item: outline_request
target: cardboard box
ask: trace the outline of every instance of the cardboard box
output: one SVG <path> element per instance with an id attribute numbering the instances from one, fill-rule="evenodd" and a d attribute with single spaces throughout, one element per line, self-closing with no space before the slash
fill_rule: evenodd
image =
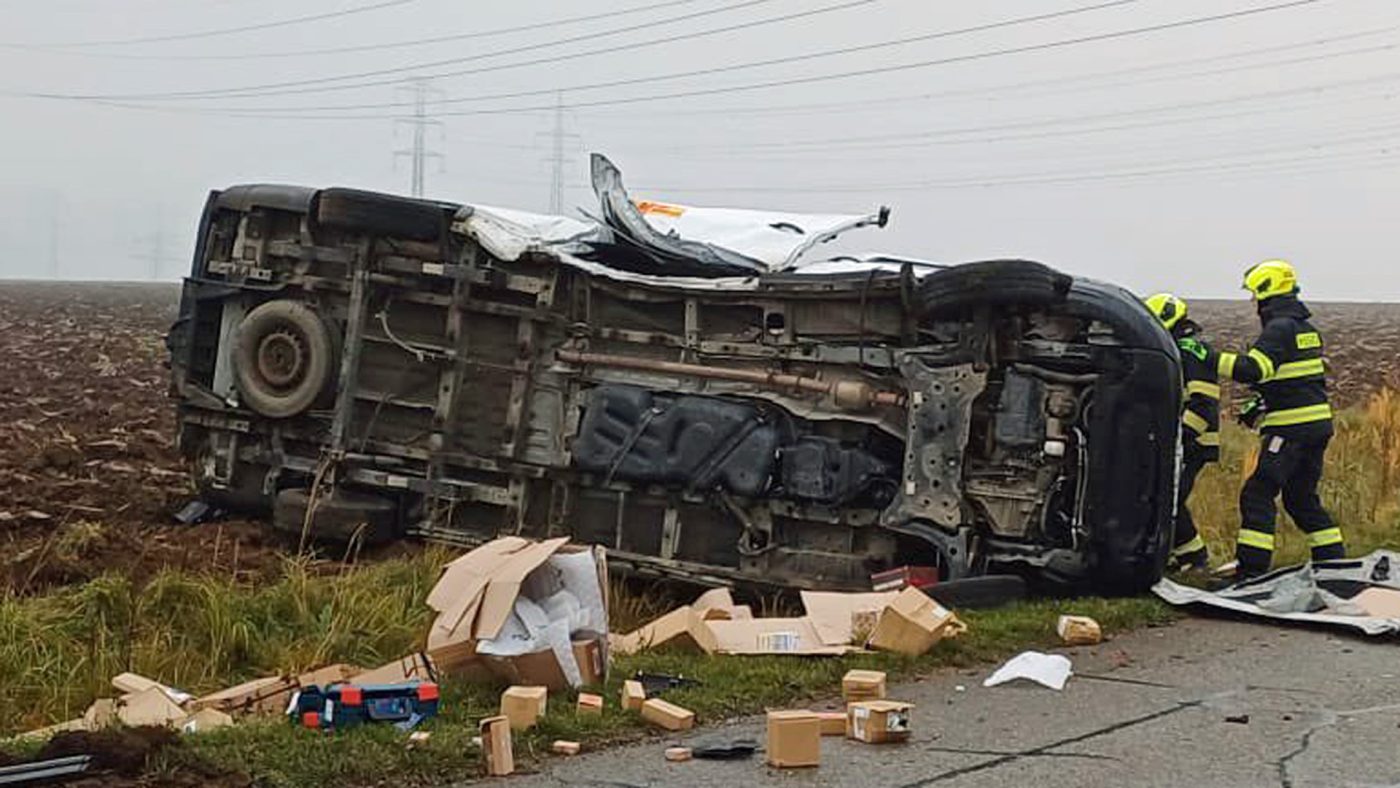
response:
<path id="1" fill-rule="evenodd" d="M 719 586 L 704 593 L 693 603 L 692 607 L 706 620 L 718 620 L 749 619 L 753 618 L 750 606 L 735 604 L 729 588 Z"/>
<path id="2" fill-rule="evenodd" d="M 644 719 L 658 726 L 670 731 L 688 730 L 694 726 L 694 713 L 688 710 L 657 698 L 645 700 L 641 707 L 641 714 Z"/>
<path id="3" fill-rule="evenodd" d="M 846 732 L 847 713 L 837 711 L 833 712 L 816 712 L 822 736 L 844 736 Z"/>
<path id="4" fill-rule="evenodd" d="M 767 713 L 767 741 L 766 750 L 768 765 L 783 768 L 819 766 L 820 760 L 821 721 L 814 712 L 803 710 L 771 711 Z"/>
<path id="5" fill-rule="evenodd" d="M 189 715 L 186 710 L 172 700 L 160 686 L 153 686 L 143 691 L 123 696 L 116 704 L 116 717 L 127 727 L 149 726 L 167 727 Z"/>
<path id="6" fill-rule="evenodd" d="M 912 704 L 888 700 L 872 700 L 852 703 L 848 705 L 847 736 L 852 739 L 873 744 L 904 741 L 910 736 Z"/>
<path id="7" fill-rule="evenodd" d="M 953 636 L 965 630 L 965 626 L 949 611 L 917 589 L 909 588 L 902 591 L 882 612 L 867 645 L 872 648 L 900 653 L 910 656 L 917 656 L 926 652 L 945 636 Z"/>
<path id="8" fill-rule="evenodd" d="M 1102 632 L 1099 623 L 1090 617 L 1081 616 L 1061 615 L 1057 622 L 1057 633 L 1065 644 L 1073 646 L 1099 644 L 1102 640 Z"/>
<path id="9" fill-rule="evenodd" d="M 476 680 L 486 672 L 511 682 L 537 684 L 561 689 L 567 686 L 581 686 L 584 681 L 567 642 L 557 649 L 546 646 L 525 654 L 508 651 L 516 642 L 506 628 L 523 594 L 544 580 L 566 578 L 554 557 L 588 555 L 593 567 L 585 587 L 572 589 L 588 602 L 588 610 L 600 608 L 596 617 L 596 630 L 587 634 L 597 638 L 602 658 L 593 664 L 606 677 L 607 663 L 607 568 L 604 548 L 567 545 L 567 537 L 538 542 L 518 537 L 506 537 L 489 542 L 449 563 L 426 600 L 438 614 L 429 632 L 427 653 L 440 672 Z M 516 616 L 511 624 L 517 627 L 526 619 Z M 541 636 L 553 630 L 542 628 L 533 632 Z M 536 572 L 552 568 L 554 573 Z"/>
<path id="10" fill-rule="evenodd" d="M 823 646 L 846 646 L 863 644 L 877 624 L 880 613 L 898 597 L 896 592 L 847 593 L 803 591 L 800 596 L 808 618 L 812 621 Z"/>
<path id="11" fill-rule="evenodd" d="M 510 725 L 513 730 L 525 730 L 533 726 L 546 712 L 547 688 L 539 686 L 513 686 L 506 689 L 501 696 L 500 713 L 510 720 Z"/>
<path id="12" fill-rule="evenodd" d="M 806 655 L 838 655 L 850 652 L 853 648 L 848 645 L 826 646 L 810 618 L 762 618 L 746 620 L 715 620 L 706 622 L 715 639 L 714 653 L 756 655 L 779 654 Z"/>
<path id="13" fill-rule="evenodd" d="M 1369 616 L 1384 618 L 1400 618 L 1400 590 L 1381 587 L 1371 587 L 1362 591 L 1350 600 L 1364 611 Z"/>
<path id="14" fill-rule="evenodd" d="M 426 654 L 415 653 L 396 659 L 377 668 L 354 675 L 349 682 L 359 685 L 394 684 L 412 681 L 436 681 L 434 668 L 430 659 Z"/>
<path id="15" fill-rule="evenodd" d="M 123 694 L 134 694 L 142 692 L 154 687 L 160 688 L 175 703 L 181 705 L 193 700 L 193 696 L 188 693 L 170 687 L 140 675 L 128 672 L 119 674 L 111 679 L 111 685 Z"/>
<path id="16" fill-rule="evenodd" d="M 714 633 L 702 614 L 690 606 L 684 606 L 669 612 L 634 631 L 618 637 L 611 646 L 620 654 L 632 654 L 647 649 L 665 645 L 706 653 L 715 653 L 717 645 Z"/>
<path id="17" fill-rule="evenodd" d="M 602 696 L 588 693 L 579 693 L 577 701 L 577 706 L 576 710 L 578 714 L 602 714 L 604 706 L 604 700 Z"/>
<path id="18" fill-rule="evenodd" d="M 514 773 L 514 765 L 512 745 L 512 724 L 506 716 L 497 716 L 480 720 L 481 743 L 486 764 L 487 774 L 491 776 L 505 776 Z"/>
<path id="19" fill-rule="evenodd" d="M 624 680 L 620 694 L 620 706 L 625 710 L 639 711 L 646 698 L 645 689 L 641 682 L 633 680 Z"/>
<path id="20" fill-rule="evenodd" d="M 606 657 L 607 651 L 603 639 L 599 637 L 578 639 L 572 641 L 572 650 L 582 678 L 582 686 L 600 686 L 605 682 L 607 671 Z"/>
<path id="21" fill-rule="evenodd" d="M 250 681 L 194 700 L 187 707 L 192 711 L 211 708 L 231 714 L 244 713 L 277 714 L 284 713 L 294 691 L 303 686 L 324 686 L 335 683 L 342 683 L 363 672 L 362 668 L 338 663 L 293 677 L 285 676 L 267 677 Z"/>
<path id="22" fill-rule="evenodd" d="M 886 673 L 882 671 L 866 670 L 851 670 L 844 675 L 842 681 L 843 698 L 847 701 L 858 701 L 884 699 L 886 695 Z"/>
<path id="23" fill-rule="evenodd" d="M 177 726 L 181 733 L 200 733 L 232 725 L 234 722 L 231 716 L 215 709 L 206 708 L 198 711 L 181 720 Z"/>
<path id="24" fill-rule="evenodd" d="M 581 750 L 581 744 L 577 742 L 562 740 L 555 740 L 551 746 L 551 751 L 556 754 L 568 756 L 578 755 Z"/>
<path id="25" fill-rule="evenodd" d="M 669 747 L 664 752 L 664 756 L 667 761 L 674 762 L 682 762 L 691 760 L 693 756 L 693 749 L 686 747 Z"/>

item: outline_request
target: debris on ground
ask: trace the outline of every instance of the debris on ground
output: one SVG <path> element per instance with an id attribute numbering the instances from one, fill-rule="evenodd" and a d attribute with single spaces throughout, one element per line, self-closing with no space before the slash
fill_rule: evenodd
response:
<path id="1" fill-rule="evenodd" d="M 30 785 L 42 783 L 52 783 L 87 772 L 92 758 L 87 755 L 72 756 L 0 766 L 0 785 Z"/>
<path id="2" fill-rule="evenodd" d="M 923 589 L 937 585 L 939 581 L 939 571 L 937 567 L 923 566 L 904 566 L 871 574 L 871 589 L 876 592 L 889 591 L 899 591 L 909 587 Z"/>
<path id="3" fill-rule="evenodd" d="M 658 698 L 652 698 L 643 702 L 641 709 L 641 715 L 645 720 L 666 730 L 677 731 L 690 729 L 694 726 L 695 715 L 692 711 Z"/>
<path id="4" fill-rule="evenodd" d="M 428 636 L 428 653 L 441 672 L 471 679 L 494 679 L 558 689 L 583 686 L 584 673 L 576 656 L 576 644 L 586 653 L 595 648 L 599 656 L 589 667 L 594 684 L 606 678 L 608 629 L 606 596 L 607 568 L 603 549 L 569 545 L 566 537 L 539 542 L 517 537 L 504 537 L 487 543 L 449 563 L 428 597 L 427 604 L 439 613 Z"/>
<path id="5" fill-rule="evenodd" d="M 695 679 L 679 675 L 638 671 L 633 675 L 633 680 L 642 686 L 644 696 L 653 696 L 661 694 L 670 690 L 700 686 L 701 682 Z"/>
<path id="6" fill-rule="evenodd" d="M 1065 644 L 1071 646 L 1094 645 L 1102 642 L 1103 637 L 1101 628 L 1098 622 L 1091 617 L 1071 615 L 1061 615 L 1057 622 L 1056 630 L 1058 635 Z"/>
<path id="7" fill-rule="evenodd" d="M 1224 721 L 1228 723 L 1241 724 L 1249 724 L 1251 718 L 1249 714 L 1238 714 L 1236 715 L 1229 715 L 1224 718 Z"/>
<path id="8" fill-rule="evenodd" d="M 604 700 L 602 696 L 589 693 L 580 693 L 577 698 L 576 713 L 583 714 L 597 715 L 602 714 L 604 707 Z"/>
<path id="9" fill-rule="evenodd" d="M 1055 690 L 1062 690 L 1072 673 L 1072 667 L 1069 658 L 1059 654 L 1049 654 L 1033 651 L 1028 651 L 1017 655 L 1001 666 L 983 682 L 983 687 L 991 687 L 1021 679 L 1028 680 Z"/>
<path id="10" fill-rule="evenodd" d="M 844 736 L 846 731 L 847 712 L 816 712 L 819 721 L 822 736 Z"/>
<path id="11" fill-rule="evenodd" d="M 509 719 L 512 730 L 521 731 L 533 727 L 546 712 L 548 689 L 542 686 L 511 686 L 502 692 L 499 713 Z"/>
<path id="12" fill-rule="evenodd" d="M 872 700 L 853 703 L 848 706 L 848 724 L 847 733 L 849 738 L 871 744 L 878 744 L 905 741 L 910 737 L 913 704 L 891 700 Z"/>
<path id="13" fill-rule="evenodd" d="M 885 671 L 854 669 L 847 672 L 842 678 L 842 691 L 843 699 L 849 702 L 881 699 L 885 698 L 887 677 Z"/>
<path id="14" fill-rule="evenodd" d="M 342 730 L 369 723 L 390 723 L 403 732 L 409 731 L 425 720 L 437 716 L 441 691 L 436 683 L 415 681 L 399 684 L 371 685 L 337 684 L 323 688 L 315 685 L 303 687 L 293 695 L 287 713 L 293 722 L 311 730 Z"/>
<path id="15" fill-rule="evenodd" d="M 805 710 L 769 711 L 766 718 L 767 728 L 767 742 L 766 749 L 768 765 L 780 768 L 816 767 L 820 765 L 821 737 L 821 722 L 815 713 Z M 698 749 L 695 755 L 701 756 Z"/>
<path id="16" fill-rule="evenodd" d="M 491 776 L 507 776 L 514 772 L 514 764 L 511 720 L 505 716 L 497 716 L 482 719 L 479 724 L 480 736 L 487 774 Z"/>
<path id="17" fill-rule="evenodd" d="M 579 742 L 562 740 L 555 740 L 551 746 L 551 752 L 558 755 L 571 756 L 577 755 L 581 750 L 581 745 Z"/>
<path id="18" fill-rule="evenodd" d="M 674 762 L 690 761 L 694 755 L 690 747 L 677 747 L 669 747 L 664 752 L 664 756 L 667 761 Z"/>
<path id="19" fill-rule="evenodd" d="M 637 680 L 625 680 L 620 691 L 620 707 L 625 710 L 640 711 L 642 705 L 647 697 L 647 693 L 642 682 Z"/>
<path id="20" fill-rule="evenodd" d="M 842 655 L 867 647 L 915 656 L 924 653 L 944 637 L 954 637 L 965 631 L 965 625 L 951 612 L 915 587 L 896 592 L 801 592 L 805 616 L 797 617 L 751 618 L 735 613 L 736 607 L 694 604 L 677 608 L 635 630 L 612 639 L 612 648 L 616 653 L 629 654 L 664 645 L 712 654 L 751 655 L 788 654 L 810 656 Z"/>
<path id="21" fill-rule="evenodd" d="M 690 746 L 695 759 L 722 760 L 737 760 L 749 758 L 759 750 L 760 746 L 755 739 L 744 737 L 734 738 L 723 736 L 711 736 L 692 742 Z"/>
<path id="22" fill-rule="evenodd" d="M 1400 632 L 1400 553 L 1380 549 L 1364 557 L 1307 563 L 1282 569 L 1214 591 L 1195 588 L 1164 579 L 1153 588 L 1154 593 L 1169 603 L 1177 606 L 1197 604 L 1274 620 L 1343 627 L 1374 636 Z"/>

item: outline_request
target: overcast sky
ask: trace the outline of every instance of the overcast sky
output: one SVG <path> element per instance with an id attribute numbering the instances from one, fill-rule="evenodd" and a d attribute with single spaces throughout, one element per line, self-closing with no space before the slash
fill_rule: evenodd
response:
<path id="1" fill-rule="evenodd" d="M 1400 300 L 1400 277 L 1392 275 L 1400 188 L 1400 112 L 1400 4 L 1383 0 L 1007 0 L 991 4 L 934 0 L 553 0 L 44 0 L 0 0 L 0 277 L 175 279 L 186 270 L 199 210 L 208 189 L 257 180 L 409 192 L 410 163 L 393 152 L 411 146 L 412 94 L 401 81 L 430 76 L 428 146 L 444 158 L 428 162 L 426 193 L 431 197 L 544 211 L 549 204 L 553 131 L 561 122 L 568 210 L 594 204 L 585 182 L 588 150 L 611 156 L 636 195 L 690 204 L 851 213 L 892 206 L 892 223 L 844 242 L 850 251 L 878 250 L 945 261 L 1012 256 L 1044 260 L 1070 272 L 1115 280 L 1140 292 L 1169 288 L 1188 295 L 1238 297 L 1241 271 L 1253 260 L 1282 255 L 1298 264 L 1307 296 L 1319 299 Z"/>

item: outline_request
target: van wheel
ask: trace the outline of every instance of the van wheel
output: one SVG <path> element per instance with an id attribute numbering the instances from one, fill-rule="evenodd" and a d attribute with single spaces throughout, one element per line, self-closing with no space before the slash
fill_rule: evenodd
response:
<path id="1" fill-rule="evenodd" d="M 969 307 L 1012 304 L 1043 305 L 1064 301 L 1073 282 L 1072 277 L 1040 263 L 1023 260 L 993 260 L 962 264 L 938 270 L 922 279 L 918 286 L 918 294 L 923 309 L 928 312 L 951 310 Z"/>
<path id="2" fill-rule="evenodd" d="M 358 490 L 338 488 L 318 496 L 309 526 L 306 519 L 310 498 L 309 489 L 286 489 L 277 494 L 273 517 L 273 529 L 294 539 L 300 539 L 305 528 L 308 542 L 338 546 L 347 545 L 354 540 L 367 547 L 390 542 L 398 536 L 397 521 L 397 505 L 394 500 Z"/>
<path id="3" fill-rule="evenodd" d="M 331 391 L 336 377 L 337 357 L 336 347 L 329 328 L 316 312 L 302 302 L 275 299 L 251 310 L 234 331 L 232 337 L 232 354 L 235 383 L 245 404 L 258 413 L 273 418 L 286 418 L 302 413 Z"/>

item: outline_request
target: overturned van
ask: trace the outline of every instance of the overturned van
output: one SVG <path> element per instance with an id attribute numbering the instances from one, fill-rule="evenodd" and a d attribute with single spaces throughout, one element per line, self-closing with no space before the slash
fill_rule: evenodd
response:
<path id="1" fill-rule="evenodd" d="M 871 573 L 903 565 L 935 565 L 945 579 L 1010 571 L 1059 587 L 1129 594 L 1155 583 L 1172 540 L 1181 377 L 1174 345 L 1131 293 L 1020 259 L 943 266 L 890 257 L 813 259 L 822 242 L 886 216 L 802 216 L 699 209 L 632 201 L 608 160 L 594 156 L 597 218 L 587 221 L 347 190 L 249 184 L 211 193 L 204 212 L 192 268 L 169 340 L 181 445 L 202 496 L 221 508 L 266 515 L 273 527 L 305 540 L 370 543 L 413 536 L 471 546 L 501 534 L 564 536 L 608 547 L 610 565 L 630 572 L 713 584 L 867 589 Z"/>

